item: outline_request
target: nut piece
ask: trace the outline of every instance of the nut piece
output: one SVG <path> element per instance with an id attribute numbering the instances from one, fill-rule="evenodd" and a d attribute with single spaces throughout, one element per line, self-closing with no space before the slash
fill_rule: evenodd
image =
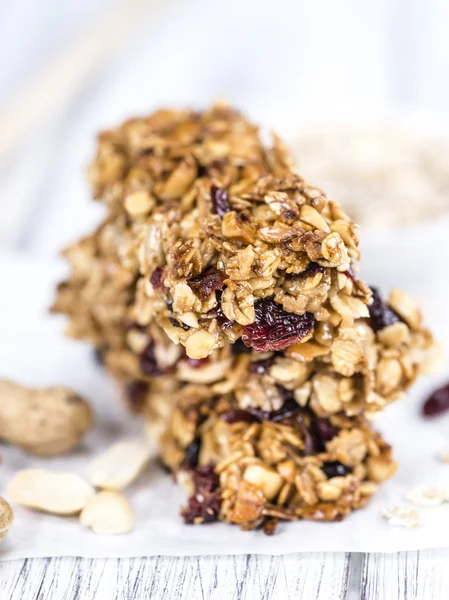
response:
<path id="1" fill-rule="evenodd" d="M 150 195 L 147 191 L 139 191 L 131 194 L 126 197 L 124 203 L 126 211 L 132 216 L 143 216 L 147 214 L 151 210 L 155 203 L 154 199 Z"/>
<path id="2" fill-rule="evenodd" d="M 212 351 L 216 343 L 215 337 L 205 330 L 199 330 L 188 338 L 186 344 L 186 353 L 189 358 L 198 359 L 206 358 Z"/>
<path id="3" fill-rule="evenodd" d="M 252 464 L 247 467 L 243 475 L 244 480 L 252 484 L 261 489 L 264 495 L 268 500 L 272 500 L 278 493 L 282 485 L 283 481 L 280 475 L 273 469 L 271 469 L 263 465 Z"/>
<path id="4" fill-rule="evenodd" d="M 12 509 L 7 501 L 0 497 L 0 541 L 2 541 L 6 536 L 12 524 L 14 518 L 14 514 Z"/>
<path id="5" fill-rule="evenodd" d="M 7 381 L 0 381 L 0 439 L 4 441 L 17 446 L 29 453 L 42 456 L 51 456 L 65 453 L 77 446 L 93 422 L 92 412 L 87 402 L 72 390 L 64 387 L 57 387 L 37 389 L 23 387 Z"/>
<path id="6" fill-rule="evenodd" d="M 100 488 L 114 490 L 121 490 L 128 486 L 145 468 L 152 455 L 152 449 L 149 443 L 143 440 L 126 440 L 115 444 L 105 452 L 94 459 L 89 465 L 87 471 L 87 477 L 89 482 L 94 486 Z"/>
<path id="7" fill-rule="evenodd" d="M 384 457 L 378 456 L 380 457 L 369 457 L 367 461 L 367 467 L 369 476 L 374 482 L 379 483 L 388 479 L 393 476 L 397 469 L 397 463 L 393 461 L 389 460 Z"/>
<path id="8" fill-rule="evenodd" d="M 18 504 L 29 509 L 61 515 L 71 515 L 79 513 L 86 505 L 88 501 L 95 493 L 92 487 L 76 474 L 56 472 L 40 469 L 31 468 L 17 472 L 9 483 L 8 492 L 12 500 Z"/>
<path id="9" fill-rule="evenodd" d="M 82 511 L 80 517 L 80 521 L 83 526 L 92 528 L 95 533 L 107 535 L 116 534 L 124 534 L 133 530 L 134 526 L 134 515 L 131 507 L 127 499 L 121 494 L 114 491 L 102 491 L 92 497 Z"/>
<path id="10" fill-rule="evenodd" d="M 243 523 L 255 521 L 260 517 L 265 506 L 266 500 L 261 489 L 243 480 L 239 483 L 235 504 L 232 512 L 229 516 L 231 522 L 236 523 Z"/>

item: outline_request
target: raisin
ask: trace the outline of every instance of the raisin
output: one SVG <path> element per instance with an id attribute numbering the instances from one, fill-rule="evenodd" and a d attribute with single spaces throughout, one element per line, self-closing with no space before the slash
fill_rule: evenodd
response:
<path id="1" fill-rule="evenodd" d="M 256 411 L 259 409 L 251 409 L 247 410 L 239 409 L 234 410 L 230 411 L 221 414 L 221 419 L 225 422 L 231 424 L 238 422 L 244 422 L 248 423 L 261 422 L 262 420 L 262 414 L 258 414 Z"/>
<path id="2" fill-rule="evenodd" d="M 217 308 L 216 312 L 216 316 L 218 324 L 221 330 L 226 330 L 231 328 L 235 324 L 230 320 L 229 320 L 223 312 L 221 307 L 220 304 Z"/>
<path id="3" fill-rule="evenodd" d="M 370 323 L 372 328 L 376 332 L 401 320 L 398 316 L 388 305 L 382 298 L 376 288 L 371 288 L 372 294 L 372 303 L 368 306 L 370 317 Z"/>
<path id="4" fill-rule="evenodd" d="M 314 452 L 321 452 L 325 450 L 325 443 L 333 439 L 338 433 L 338 429 L 331 425 L 330 421 L 328 419 L 315 417 L 312 421 L 310 425 L 310 429 L 314 444 Z"/>
<path id="5" fill-rule="evenodd" d="M 93 354 L 95 362 L 102 367 L 105 363 L 105 355 L 109 347 L 105 344 L 98 346 L 94 348 Z"/>
<path id="6" fill-rule="evenodd" d="M 246 346 L 241 339 L 242 338 L 238 338 L 231 346 L 231 351 L 234 355 L 238 355 L 251 352 L 251 349 Z"/>
<path id="7" fill-rule="evenodd" d="M 201 442 L 200 438 L 195 438 L 191 444 L 187 447 L 183 463 L 183 468 L 193 468 L 197 467 L 198 463 L 199 455 L 201 447 Z"/>
<path id="8" fill-rule="evenodd" d="M 449 410 L 449 384 L 448 384 L 434 391 L 425 402 L 422 408 L 422 412 L 423 416 L 427 417 L 431 417 L 436 416 L 445 412 Z"/>
<path id="9" fill-rule="evenodd" d="M 153 340 L 150 340 L 145 348 L 142 352 L 140 356 L 140 369 L 144 375 L 153 376 L 157 376 L 162 374 L 162 372 L 158 365 L 155 355 L 155 344 Z"/>
<path id="10" fill-rule="evenodd" d="M 163 268 L 161 267 L 157 267 L 152 273 L 150 277 L 150 281 L 152 285 L 155 290 L 158 290 L 162 288 L 163 274 Z"/>
<path id="11" fill-rule="evenodd" d="M 301 408 L 297 402 L 292 398 L 288 398 L 284 403 L 280 409 L 270 412 L 269 415 L 268 420 L 274 422 L 278 422 L 295 416 L 301 412 Z"/>
<path id="12" fill-rule="evenodd" d="M 128 384 L 126 391 L 126 399 L 131 409 L 136 412 L 140 411 L 143 408 L 148 390 L 148 385 L 145 381 L 137 380 Z"/>
<path id="13" fill-rule="evenodd" d="M 326 268 L 322 266 L 315 262 L 310 262 L 307 267 L 303 272 L 299 273 L 300 276 L 304 276 L 308 277 L 313 276 L 318 273 L 326 274 Z"/>
<path id="14" fill-rule="evenodd" d="M 201 301 L 206 301 L 214 291 L 223 289 L 223 282 L 221 273 L 213 267 L 208 267 L 198 276 L 190 279 L 187 283 Z"/>
<path id="15" fill-rule="evenodd" d="M 250 366 L 250 372 L 253 373 L 262 374 L 267 373 L 270 369 L 273 363 L 275 357 L 271 357 L 266 359 L 258 361 L 252 362 Z"/>
<path id="16" fill-rule="evenodd" d="M 321 470 L 325 473 L 328 479 L 339 476 L 344 476 L 352 472 L 352 469 L 348 467 L 337 461 L 330 462 L 326 462 L 321 466 Z"/>
<path id="17" fill-rule="evenodd" d="M 222 414 L 221 419 L 228 423 L 233 423 L 241 421 L 249 423 L 268 421 L 277 422 L 290 418 L 296 415 L 301 411 L 301 407 L 296 402 L 293 398 L 288 398 L 280 409 L 272 411 L 268 411 L 255 407 L 250 407 L 246 410 L 240 409 L 236 409 Z"/>
<path id="18" fill-rule="evenodd" d="M 304 419 L 302 414 L 298 414 L 296 417 L 297 424 L 301 433 L 302 433 L 304 444 L 304 455 L 307 456 L 311 455 L 315 453 L 315 442 L 313 437 L 309 429 L 305 423 Z"/>
<path id="19" fill-rule="evenodd" d="M 214 211 L 222 218 L 226 213 L 231 211 L 232 209 L 230 205 L 227 192 L 225 188 L 220 188 L 216 185 L 212 185 L 210 192 L 212 204 Z"/>
<path id="20" fill-rule="evenodd" d="M 277 304 L 271 299 L 264 299 L 255 303 L 255 312 L 256 322 L 243 327 L 242 339 L 245 344 L 258 352 L 275 351 L 281 350 L 300 340 L 309 334 L 313 330 L 314 322 L 314 318 L 312 314 L 307 312 L 302 315 L 286 312 Z"/>

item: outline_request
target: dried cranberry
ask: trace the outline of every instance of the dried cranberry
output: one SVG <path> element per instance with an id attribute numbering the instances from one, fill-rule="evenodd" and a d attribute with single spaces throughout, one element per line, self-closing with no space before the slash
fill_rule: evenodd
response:
<path id="1" fill-rule="evenodd" d="M 321 470 L 325 473 L 328 479 L 339 476 L 344 476 L 352 472 L 352 468 L 348 467 L 337 461 L 330 462 L 326 462 L 321 466 Z"/>
<path id="2" fill-rule="evenodd" d="M 276 518 L 267 518 L 264 523 L 263 526 L 263 530 L 264 534 L 270 536 L 275 534 L 277 527 L 278 523 L 278 519 Z"/>
<path id="3" fill-rule="evenodd" d="M 274 351 L 279 351 L 302 339 L 312 331 L 314 324 L 314 318 L 312 314 L 307 312 L 302 315 L 286 312 L 270 298 L 256 302 L 255 307 L 255 313 L 256 319 L 255 323 L 244 326 L 242 336 L 243 342 L 248 346 L 259 352 Z"/>
<path id="4" fill-rule="evenodd" d="M 376 288 L 371 288 L 373 296 L 372 297 L 372 303 L 368 306 L 371 326 L 375 332 L 380 330 L 401 320 L 398 316 L 388 305 L 382 298 Z"/>
<path id="5" fill-rule="evenodd" d="M 221 497 L 219 487 L 219 479 L 213 464 L 195 468 L 192 472 L 192 477 L 194 488 L 194 494 L 188 499 L 188 506 L 181 511 L 185 524 L 205 523 L 217 521 L 221 505 Z"/>
<path id="6" fill-rule="evenodd" d="M 193 468 L 197 467 L 198 463 L 199 455 L 201 447 L 201 442 L 200 438 L 195 438 L 191 444 L 187 447 L 183 463 L 183 468 Z"/>
<path id="7" fill-rule="evenodd" d="M 148 390 L 148 385 L 145 381 L 137 380 L 128 384 L 126 391 L 126 398 L 130 408 L 137 412 L 143 408 Z"/>
<path id="8" fill-rule="evenodd" d="M 155 355 L 155 344 L 153 340 L 150 340 L 140 356 L 140 368 L 143 374 L 150 376 L 157 376 L 162 374 L 162 372 L 158 365 Z"/>
<path id="9" fill-rule="evenodd" d="M 231 211 L 232 209 L 230 205 L 227 192 L 225 188 L 220 188 L 216 185 L 212 185 L 210 190 L 212 205 L 215 212 L 222 218 L 226 213 Z"/>
<path id="10" fill-rule="evenodd" d="M 250 372 L 252 373 L 263 374 L 268 372 L 273 363 L 275 357 L 271 357 L 266 359 L 258 361 L 252 362 L 250 366 Z"/>
<path id="11" fill-rule="evenodd" d="M 150 281 L 154 289 L 157 290 L 161 289 L 162 285 L 163 277 L 163 268 L 161 267 L 157 267 L 152 273 L 150 277 Z"/>
<path id="12" fill-rule="evenodd" d="M 436 416 L 449 410 L 449 384 L 435 390 L 425 402 L 422 408 L 422 412 L 423 416 L 427 417 L 431 417 Z"/>
<path id="13" fill-rule="evenodd" d="M 218 270 L 213 267 L 209 267 L 196 277 L 192 278 L 187 282 L 190 287 L 202 302 L 206 301 L 214 291 L 223 289 L 223 282 L 222 275 Z"/>

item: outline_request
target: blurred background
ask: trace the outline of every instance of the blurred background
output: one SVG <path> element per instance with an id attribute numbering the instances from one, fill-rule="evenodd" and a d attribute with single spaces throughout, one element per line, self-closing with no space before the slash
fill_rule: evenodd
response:
<path id="1" fill-rule="evenodd" d="M 348 174 L 361 173 L 363 179 L 347 184 L 359 189 L 376 187 L 376 181 L 382 179 L 382 199 L 401 197 L 392 224 L 399 232 L 403 211 L 408 212 L 409 192 L 418 206 L 416 221 L 426 220 L 428 197 L 438 197 L 438 206 L 430 211 L 434 222 L 448 210 L 449 184 L 449 151 L 444 144 L 429 152 L 429 136 L 444 138 L 449 120 L 449 2 L 445 0 L 279 0 L 272 2 L 257 0 L 83 0 L 60 2 L 53 0 L 0 0 L 0 182 L 1 190 L 0 249 L 19 250 L 47 257 L 97 222 L 102 208 L 90 202 L 84 169 L 94 151 L 96 132 L 136 113 L 144 113 L 163 105 L 203 106 L 220 97 L 238 105 L 254 119 L 279 130 L 301 156 L 301 147 L 306 155 L 304 164 L 323 186 L 330 178 L 342 183 Z M 340 136 L 329 140 L 328 132 L 348 128 L 372 131 L 368 138 Z M 391 142 L 391 129 L 405 120 L 406 135 Z M 365 227 L 381 212 L 377 210 L 359 216 Z M 349 160 L 330 173 L 341 155 Z M 391 166 L 401 175 L 392 179 Z M 414 246 L 414 238 L 399 243 Z M 415 141 L 426 138 L 425 147 Z M 372 169 L 365 179 L 364 168 Z"/>

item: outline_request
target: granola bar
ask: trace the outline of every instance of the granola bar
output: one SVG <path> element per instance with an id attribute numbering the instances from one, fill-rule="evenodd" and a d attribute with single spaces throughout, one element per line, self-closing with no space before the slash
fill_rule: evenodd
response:
<path id="1" fill-rule="evenodd" d="M 280 408 L 286 390 L 292 392 L 299 405 L 310 407 L 317 415 L 326 416 L 344 411 L 349 416 L 361 413 L 373 414 L 404 395 L 419 374 L 431 372 L 435 358 L 436 345 L 429 331 L 423 327 L 421 315 L 415 303 L 401 291 L 393 290 L 387 304 L 375 289 L 368 319 L 357 319 L 351 327 L 333 328 L 322 323 L 316 326 L 313 339 L 294 344 L 281 351 L 258 352 L 245 346 L 241 340 L 216 350 L 206 359 L 192 359 L 187 356 L 183 347 L 172 342 L 155 321 L 144 327 L 125 319 L 109 324 L 105 331 L 100 330 L 102 310 L 90 315 L 88 310 L 82 311 L 83 319 L 73 317 L 72 324 L 85 328 L 77 332 L 83 334 L 93 330 L 85 326 L 90 317 L 97 324 L 96 335 L 90 339 L 97 345 L 97 355 L 110 373 L 121 383 L 129 406 L 136 410 L 142 409 L 151 399 L 151 393 L 147 393 L 148 385 L 152 390 L 156 382 L 170 381 L 174 387 L 189 384 L 207 384 L 211 399 L 220 394 L 233 394 L 241 408 L 258 407 L 268 411 Z M 96 292 L 96 297 L 108 298 L 113 314 L 121 314 L 115 303 L 114 284 L 108 293 L 108 282 L 103 282 Z M 81 302 L 68 302 L 75 311 L 87 306 Z"/>
<path id="2" fill-rule="evenodd" d="M 205 386 L 190 385 L 178 393 L 176 407 L 172 410 L 161 440 L 161 458 L 184 488 L 189 498 L 188 504 L 181 512 L 187 524 L 199 524 L 220 520 L 238 524 L 245 530 L 263 527 L 266 533 L 273 533 L 278 520 L 305 519 L 323 521 L 339 521 L 353 510 L 364 507 L 380 484 L 394 474 L 397 466 L 392 456 L 390 447 L 362 416 L 350 418 L 340 414 L 325 418 L 317 417 L 310 409 L 300 407 L 294 400 L 287 398 L 280 409 L 273 411 L 254 409 L 242 410 L 232 398 L 221 398 L 211 405 Z"/>
<path id="3" fill-rule="evenodd" d="M 143 327 L 156 320 L 173 342 L 183 344 L 190 358 L 204 358 L 215 350 L 241 337 L 245 344 L 258 350 L 280 350 L 295 342 L 311 338 L 316 324 L 328 323 L 334 327 L 368 315 L 369 288 L 354 276 L 359 255 L 356 228 L 336 203 L 328 199 L 322 191 L 307 184 L 293 169 L 291 158 L 276 135 L 272 148 L 265 147 L 257 128 L 234 109 L 217 105 L 203 114 L 189 111 L 160 111 L 149 117 L 131 120 L 116 129 L 100 134 L 97 156 L 91 168 L 91 178 L 95 197 L 108 204 L 109 214 L 106 223 L 90 238 L 97 258 L 105 257 L 104 270 L 111 266 L 110 277 L 133 281 L 133 302 L 129 310 L 131 319 Z M 70 260 L 77 260 L 80 248 L 76 245 L 67 252 Z M 65 288 L 76 284 L 76 272 Z M 115 254 L 113 266 L 109 259 Z"/>
<path id="4" fill-rule="evenodd" d="M 232 390 L 242 402 L 266 407 L 279 402 L 278 386 L 295 387 L 297 396 L 303 404 L 310 403 L 319 414 L 343 411 L 350 415 L 363 411 L 374 412 L 402 395 L 419 373 L 428 369 L 434 347 L 432 336 L 423 326 L 421 314 L 416 304 L 401 291 L 394 290 L 387 304 L 377 292 L 367 288 L 370 304 L 361 303 L 361 316 L 355 319 L 354 314 L 341 308 L 340 299 L 362 302 L 345 291 L 359 289 L 352 272 L 340 273 L 311 261 L 302 274 L 295 275 L 293 287 L 300 296 L 323 300 L 320 320 L 313 315 L 313 328 L 298 341 L 289 334 L 305 324 L 304 316 L 286 312 L 271 298 L 258 300 L 255 306 L 265 310 L 256 323 L 243 328 L 228 321 L 218 305 L 210 311 L 210 323 L 219 324 L 224 335 L 231 336 L 228 343 L 212 352 L 206 369 L 190 368 L 183 346 L 170 341 L 193 332 L 203 333 L 192 313 L 172 316 L 159 280 L 141 274 L 139 256 L 133 244 L 140 234 L 132 225 L 128 215 L 113 204 L 107 217 L 96 231 L 68 249 L 66 255 L 72 267 L 70 279 L 60 285 L 54 309 L 70 316 L 68 332 L 72 337 L 90 340 L 96 346 L 98 356 L 116 378 L 127 383 L 131 406 L 136 407 L 145 403 L 144 382 L 167 373 L 184 382 L 205 372 L 216 373 L 213 385 Z M 346 282 L 337 295 L 327 299 L 323 281 L 334 278 Z M 259 381 L 249 369 L 262 360 L 271 366 Z M 277 342 L 289 342 L 287 348 L 269 345 L 264 353 L 265 343 L 273 330 Z M 228 346 L 237 328 L 244 334 L 234 339 L 232 352 Z M 332 302 L 345 316 L 323 307 Z M 248 332 L 253 334 L 253 349 L 246 346 Z M 213 276 L 208 285 L 218 302 L 219 293 L 211 287 Z M 247 349 L 249 356 L 236 356 Z M 163 326 L 162 313 L 168 319 Z M 190 280 L 191 289 L 199 290 Z M 263 345 L 254 344 L 255 338 Z"/>
<path id="5" fill-rule="evenodd" d="M 97 155 L 90 172 L 95 197 L 105 203 L 108 214 L 98 229 L 65 251 L 71 266 L 71 276 L 59 285 L 54 311 L 69 315 L 68 335 L 93 342 L 98 359 L 119 383 L 130 408 L 143 414 L 148 428 L 157 439 L 162 460 L 191 491 L 185 522 L 220 520 L 238 523 L 246 530 L 262 525 L 271 534 L 278 519 L 338 520 L 366 503 L 379 484 L 396 470 L 390 448 L 365 420 L 402 395 L 418 376 L 433 367 L 436 346 L 415 303 L 400 290 L 392 290 L 388 302 L 356 276 L 359 253 L 355 224 L 321 190 L 311 187 L 294 171 L 290 156 L 275 135 L 271 149 L 265 146 L 257 128 L 231 107 L 216 106 L 206 112 L 160 111 L 146 118 L 134 119 L 100 135 Z"/>

